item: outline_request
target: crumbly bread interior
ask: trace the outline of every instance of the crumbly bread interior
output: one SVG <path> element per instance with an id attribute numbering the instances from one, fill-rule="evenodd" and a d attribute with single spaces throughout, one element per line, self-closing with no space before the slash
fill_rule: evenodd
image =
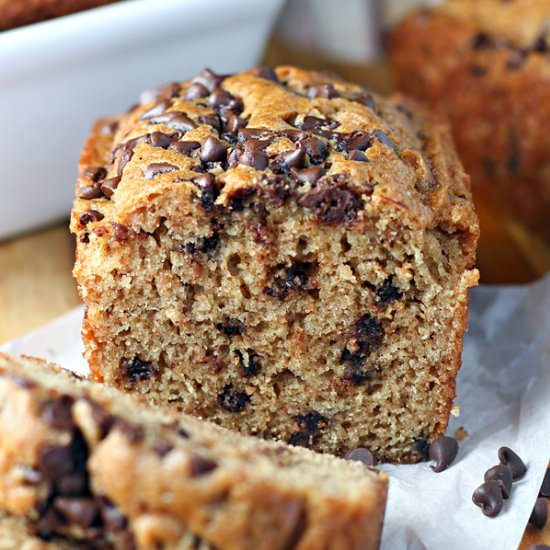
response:
<path id="1" fill-rule="evenodd" d="M 340 455 L 357 446 L 367 446 L 380 460 L 411 461 L 422 459 L 427 443 L 445 431 L 452 402 L 467 314 L 467 291 L 478 279 L 474 267 L 477 226 L 467 179 L 455 155 L 446 126 L 405 101 L 383 99 L 353 85 L 292 68 L 280 68 L 274 81 L 250 72 L 223 79 L 217 88 L 242 103 L 240 115 L 248 124 L 232 137 L 201 120 L 219 114 L 202 100 L 184 99 L 193 83 L 170 88 L 169 108 L 164 95 L 115 120 L 116 131 L 107 123 L 97 126 L 82 156 L 82 172 L 107 163 L 106 175 L 121 179 L 111 196 L 76 199 L 71 227 L 79 239 L 75 275 L 87 310 L 83 333 L 87 357 L 95 377 L 120 388 L 242 432 Z M 130 141 L 154 130 L 166 134 L 177 115 L 146 118 L 159 107 L 193 119 L 183 139 L 202 146 L 186 156 L 143 139 L 133 148 L 130 160 L 120 161 L 118 153 Z M 211 135 L 229 147 L 226 162 L 203 162 Z M 215 190 L 210 197 L 202 186 L 205 172 L 215 178 Z M 90 179 L 85 174 L 78 183 L 80 195 L 89 195 Z M 229 165 L 239 148 L 245 148 L 237 165 Z"/>
<path id="2" fill-rule="evenodd" d="M 329 548 L 377 548 L 384 510 L 386 478 L 357 462 L 347 461 L 301 449 L 245 437 L 191 417 L 155 410 L 111 388 L 79 379 L 65 371 L 32 359 L 13 359 L 0 354 L 0 397 L 5 405 L 0 414 L 0 507 L 15 515 L 26 516 L 44 539 L 59 537 L 118 548 L 162 548 L 168 550 L 192 548 L 248 549 L 293 548 L 307 549 L 325 539 Z M 53 458 L 69 453 L 63 464 L 72 463 L 75 471 L 59 473 L 60 461 Z"/>

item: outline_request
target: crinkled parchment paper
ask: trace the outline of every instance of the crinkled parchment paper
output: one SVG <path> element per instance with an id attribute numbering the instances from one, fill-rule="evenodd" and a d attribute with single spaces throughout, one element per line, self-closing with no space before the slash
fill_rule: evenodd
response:
<path id="1" fill-rule="evenodd" d="M 390 488 L 382 546 L 383 550 L 466 550 L 497 548 L 501 550 L 516 549 L 520 541 L 538 492 L 550 455 L 550 276 L 534 284 L 518 287 L 480 287 L 471 291 L 469 329 L 464 342 L 463 365 L 458 378 L 458 403 L 461 412 L 459 417 L 451 419 L 448 432 L 452 436 L 460 426 L 469 434 L 460 444 L 459 454 L 453 466 L 436 475 L 426 462 L 419 465 L 381 466 L 390 476 Z M 79 334 L 82 310 L 77 309 L 33 333 L 4 345 L 3 350 L 11 353 L 42 356 L 82 374 L 88 371 L 81 354 L 82 348 Z M 526 478 L 514 484 L 511 498 L 505 502 L 503 512 L 496 518 L 486 518 L 470 499 L 474 489 L 483 482 L 483 472 L 498 462 L 497 449 L 504 445 L 511 447 L 526 461 L 528 468 Z"/>

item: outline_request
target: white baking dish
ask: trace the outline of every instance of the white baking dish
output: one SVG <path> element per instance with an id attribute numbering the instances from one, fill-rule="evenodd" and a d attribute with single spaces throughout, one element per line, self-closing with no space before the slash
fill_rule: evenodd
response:
<path id="1" fill-rule="evenodd" d="M 186 79 L 207 65 L 217 72 L 235 71 L 257 64 L 270 29 L 282 0 L 129 0 L 100 8 L 0 33 L 0 232 L 0 238 L 67 216 L 72 197 L 79 152 L 94 119 L 126 109 L 139 98 L 140 92 L 164 82 Z"/>

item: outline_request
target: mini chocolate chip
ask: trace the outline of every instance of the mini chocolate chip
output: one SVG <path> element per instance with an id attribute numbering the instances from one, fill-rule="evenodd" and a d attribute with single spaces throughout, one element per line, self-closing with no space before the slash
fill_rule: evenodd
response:
<path id="1" fill-rule="evenodd" d="M 367 466 L 373 467 L 377 465 L 377 461 L 373 454 L 366 448 L 362 447 L 358 447 L 349 451 L 344 458 L 348 460 L 353 460 L 361 462 Z"/>
<path id="2" fill-rule="evenodd" d="M 504 499 L 508 499 L 510 495 L 512 486 L 512 476 L 509 468 L 503 464 L 499 464 L 487 470 L 484 476 L 484 481 L 496 480 L 500 484 L 503 496 Z"/>
<path id="3" fill-rule="evenodd" d="M 357 213 L 362 207 L 362 203 L 357 193 L 348 186 L 346 177 L 342 174 L 336 174 L 319 181 L 316 187 L 309 191 L 298 200 L 298 204 L 303 207 L 310 209 L 321 222 L 328 225 L 334 225 L 342 223 L 349 225 L 353 223 L 357 217 Z"/>
<path id="4" fill-rule="evenodd" d="M 91 498 L 79 498 L 57 497 L 53 502 L 54 508 L 59 512 L 71 523 L 73 523 L 85 528 L 92 525 L 97 515 L 98 511 L 95 501 Z"/>
<path id="5" fill-rule="evenodd" d="M 71 473 L 72 467 L 73 467 L 71 453 L 70 449 L 66 447 L 48 443 L 45 443 L 39 451 L 38 460 L 38 469 L 46 478 L 54 480 Z"/>
<path id="6" fill-rule="evenodd" d="M 193 100 L 207 97 L 210 93 L 208 89 L 205 86 L 198 82 L 191 84 L 185 93 L 184 98 L 186 100 Z"/>
<path id="7" fill-rule="evenodd" d="M 540 490 L 539 495 L 547 498 L 550 497 L 550 469 L 547 469 Z"/>
<path id="8" fill-rule="evenodd" d="M 217 247 L 219 243 L 220 239 L 218 231 L 214 231 L 211 236 L 204 238 L 200 247 L 201 251 L 207 254 L 214 251 Z"/>
<path id="9" fill-rule="evenodd" d="M 529 519 L 529 523 L 539 529 L 543 529 L 547 523 L 548 517 L 548 502 L 546 498 L 539 497 L 537 499 Z"/>
<path id="10" fill-rule="evenodd" d="M 88 225 L 90 223 L 97 222 L 103 219 L 104 215 L 96 210 L 90 209 L 82 212 L 79 218 L 80 223 L 84 226 Z"/>
<path id="11" fill-rule="evenodd" d="M 194 84 L 198 83 L 205 87 L 210 93 L 221 84 L 228 75 L 222 75 L 214 73 L 211 69 L 205 68 L 200 74 L 193 78 L 192 83 Z"/>
<path id="12" fill-rule="evenodd" d="M 136 444 L 142 441 L 144 437 L 144 431 L 143 427 L 129 422 L 124 419 L 120 418 L 115 418 L 114 423 L 114 428 L 118 429 L 126 438 L 130 444 Z"/>
<path id="13" fill-rule="evenodd" d="M 239 350 L 234 350 L 239 359 L 239 363 L 243 372 L 244 376 L 248 377 L 256 375 L 261 369 L 261 363 L 259 355 L 251 348 L 246 348 L 246 361 L 243 353 Z"/>
<path id="14" fill-rule="evenodd" d="M 88 483 L 88 479 L 86 473 L 72 473 L 74 474 L 69 474 L 58 479 L 55 484 L 58 493 L 64 496 L 80 496 L 87 491 Z"/>
<path id="15" fill-rule="evenodd" d="M 233 413 L 243 411 L 250 398 L 245 392 L 237 389 L 231 384 L 227 384 L 218 395 L 218 403 L 222 409 Z"/>
<path id="16" fill-rule="evenodd" d="M 63 395 L 45 403 L 42 410 L 42 418 L 51 428 L 62 430 L 68 430 L 73 427 L 72 408 L 75 399 L 68 395 Z"/>
<path id="17" fill-rule="evenodd" d="M 95 184 L 83 186 L 79 188 L 77 196 L 81 199 L 90 200 L 98 198 L 103 195 L 101 188 L 99 184 L 95 183 Z"/>
<path id="18" fill-rule="evenodd" d="M 296 181 L 302 184 L 308 184 L 312 185 L 320 179 L 325 173 L 324 167 L 317 166 L 313 166 L 299 170 L 293 167 L 290 172 Z"/>
<path id="19" fill-rule="evenodd" d="M 201 193 L 200 198 L 202 207 L 208 212 L 212 210 L 216 199 L 219 193 L 215 181 L 215 177 L 211 174 L 207 173 L 193 178 L 192 182 L 200 189 Z"/>
<path id="20" fill-rule="evenodd" d="M 329 99 L 337 97 L 340 95 L 336 90 L 332 84 L 323 84 L 319 85 L 313 85 L 308 88 L 307 93 L 309 98 L 316 98 L 320 97 Z"/>
<path id="21" fill-rule="evenodd" d="M 273 81 L 278 83 L 279 80 L 275 71 L 274 68 L 263 66 L 253 69 L 253 74 L 258 77 Z"/>
<path id="22" fill-rule="evenodd" d="M 502 447 L 498 449 L 498 456 L 500 463 L 505 465 L 509 467 L 511 471 L 513 481 L 516 481 L 524 477 L 527 470 L 526 466 L 520 457 L 513 451 L 507 447 Z"/>
<path id="23" fill-rule="evenodd" d="M 472 499 L 475 505 L 480 507 L 485 515 L 489 517 L 496 517 L 502 509 L 503 505 L 503 498 L 501 488 L 499 482 L 492 480 L 484 483 L 475 490 L 473 494 Z"/>
<path id="24" fill-rule="evenodd" d="M 239 320 L 234 318 L 229 318 L 222 323 L 217 323 L 216 328 L 220 331 L 229 336 L 240 335 L 245 331 L 245 327 L 243 323 Z"/>
<path id="25" fill-rule="evenodd" d="M 200 158 L 202 162 L 207 163 L 216 162 L 220 162 L 225 161 L 227 153 L 227 149 L 225 145 L 218 139 L 210 135 L 203 144 L 201 148 L 200 154 Z"/>
<path id="26" fill-rule="evenodd" d="M 128 227 L 124 225 L 114 222 L 111 223 L 113 231 L 113 239 L 118 242 L 123 242 L 128 240 L 130 231 Z"/>
<path id="27" fill-rule="evenodd" d="M 218 465 L 217 462 L 211 459 L 197 455 L 191 456 L 190 465 L 190 471 L 192 477 L 198 477 L 210 473 L 216 469 Z"/>
<path id="28" fill-rule="evenodd" d="M 429 458 L 437 463 L 431 466 L 432 470 L 437 473 L 444 471 L 453 462 L 457 455 L 459 447 L 458 446 L 458 442 L 454 438 L 446 436 L 442 436 L 431 442 L 429 449 Z"/>
<path id="29" fill-rule="evenodd" d="M 163 99 L 155 104 L 155 105 L 140 116 L 140 120 L 148 120 L 156 116 L 163 114 L 170 105 L 171 103 L 169 99 Z"/>
<path id="30" fill-rule="evenodd" d="M 402 297 L 402 292 L 400 291 L 393 285 L 391 277 L 384 281 L 380 287 L 376 290 L 377 298 L 377 302 L 382 305 L 386 305 Z"/>
<path id="31" fill-rule="evenodd" d="M 314 137 L 308 137 L 302 141 L 306 151 L 312 164 L 319 164 L 323 162 L 326 157 L 328 153 L 328 149 L 326 145 L 323 141 L 318 138 Z"/>
<path id="32" fill-rule="evenodd" d="M 155 124 L 163 124 L 169 128 L 178 130 L 182 132 L 186 132 L 196 128 L 195 122 L 188 117 L 184 112 L 178 111 L 172 111 L 150 118 L 148 123 Z"/>
<path id="33" fill-rule="evenodd" d="M 369 160 L 367 156 L 363 151 L 358 150 L 354 150 L 349 153 L 348 154 L 348 160 L 360 162 L 369 162 Z"/>
<path id="34" fill-rule="evenodd" d="M 121 180 L 121 176 L 116 176 L 104 180 L 101 184 L 101 192 L 108 198 L 112 197 L 119 184 Z"/>
<path id="35" fill-rule="evenodd" d="M 170 143 L 169 149 L 174 150 L 179 153 L 187 156 L 191 156 L 192 152 L 200 148 L 201 144 L 195 141 L 179 141 Z"/>
<path id="36" fill-rule="evenodd" d="M 149 379 L 154 374 L 155 370 L 152 362 L 143 361 L 139 357 L 135 356 L 132 360 L 124 359 L 121 362 L 121 367 L 124 372 L 124 377 L 133 384 Z"/>
<path id="37" fill-rule="evenodd" d="M 163 174 L 173 172 L 179 170 L 180 168 L 174 165 L 168 163 L 161 162 L 157 163 L 152 163 L 147 166 L 144 171 L 144 176 L 146 180 L 150 180 L 159 174 Z"/>
<path id="38" fill-rule="evenodd" d="M 156 453 L 161 457 L 163 457 L 173 450 L 174 446 L 168 441 L 164 439 L 157 439 L 153 444 L 153 448 Z"/>

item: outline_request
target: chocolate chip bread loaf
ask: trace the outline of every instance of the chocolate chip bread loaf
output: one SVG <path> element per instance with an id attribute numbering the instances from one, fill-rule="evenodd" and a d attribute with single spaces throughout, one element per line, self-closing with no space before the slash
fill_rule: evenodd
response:
<path id="1" fill-rule="evenodd" d="M 426 100 L 450 116 L 458 151 L 474 183 L 474 193 L 487 194 L 491 201 L 503 202 L 502 206 L 528 226 L 550 239 L 548 213 L 550 206 L 550 138 L 546 129 L 550 126 L 550 2 L 546 0 L 450 0 L 440 6 L 411 13 L 391 34 L 390 54 L 399 87 L 404 91 Z"/>
<path id="2" fill-rule="evenodd" d="M 0 0 L 0 31 L 9 29 L 32 23 L 65 15 L 114 2 L 118 0 Z"/>
<path id="3" fill-rule="evenodd" d="M 72 374 L 36 359 L 0 357 L 0 509 L 14 516 L 25 517 L 39 538 L 86 542 L 92 548 L 176 550 L 193 549 L 245 550 L 378 548 L 385 505 L 387 478 L 357 461 L 346 461 L 302 449 L 242 436 L 190 417 L 173 415 L 149 407 L 111 388 L 79 379 Z"/>
<path id="4" fill-rule="evenodd" d="M 466 175 L 457 159 L 446 126 L 409 102 L 381 98 L 358 86 L 294 68 L 282 67 L 275 71 L 263 68 L 225 77 L 206 71 L 190 81 L 165 87 L 127 114 L 97 123 L 83 151 L 71 226 L 78 239 L 75 274 L 86 309 L 83 338 L 94 378 L 233 429 L 341 455 L 356 446 L 366 446 L 381 460 L 419 460 L 427 442 L 444 433 L 453 400 L 467 313 L 467 290 L 478 278 L 474 266 L 478 227 Z"/>

